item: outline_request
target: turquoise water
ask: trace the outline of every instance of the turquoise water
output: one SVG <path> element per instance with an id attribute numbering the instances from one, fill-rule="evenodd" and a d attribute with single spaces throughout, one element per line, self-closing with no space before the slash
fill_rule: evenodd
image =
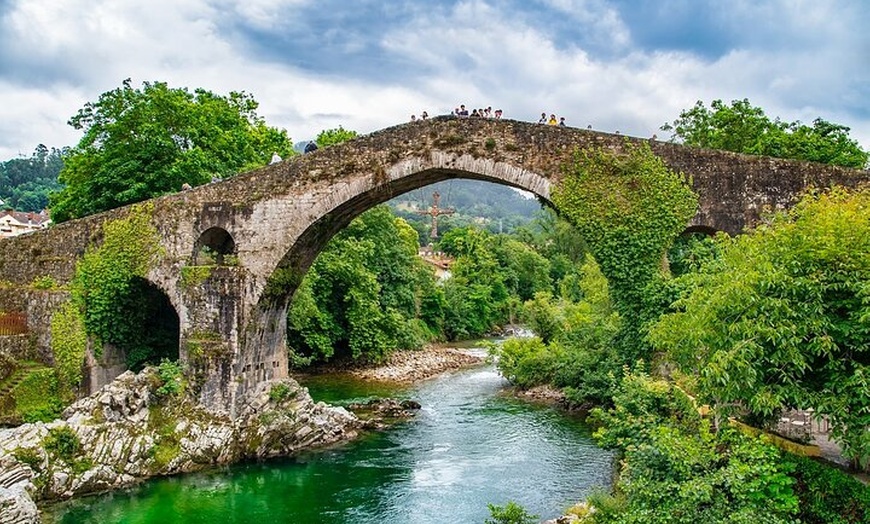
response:
<path id="1" fill-rule="evenodd" d="M 337 448 L 307 453 L 289 460 L 234 466 L 224 470 L 153 480 L 132 489 L 73 501 L 52 508 L 46 522 L 73 523 L 277 523 L 482 523 L 488 515 L 487 503 L 501 504 L 513 499 L 543 518 L 553 518 L 573 503 L 584 498 L 594 486 L 609 486 L 612 455 L 594 446 L 583 422 L 552 409 L 532 405 L 498 394 L 506 384 L 492 367 L 485 366 L 452 373 L 394 393 L 419 400 L 423 406 L 418 418 Z M 309 385 L 315 400 L 369 396 L 365 385 L 348 379 L 334 383 L 318 378 Z M 392 389 L 381 385 L 375 389 L 382 394 Z"/>

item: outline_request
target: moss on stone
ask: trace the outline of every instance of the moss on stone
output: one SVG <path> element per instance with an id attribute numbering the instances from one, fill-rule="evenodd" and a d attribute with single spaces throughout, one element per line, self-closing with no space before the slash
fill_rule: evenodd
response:
<path id="1" fill-rule="evenodd" d="M 181 268 L 181 284 L 184 289 L 191 289 L 199 286 L 209 278 L 216 266 L 212 265 L 204 265 L 200 266 L 185 266 Z"/>

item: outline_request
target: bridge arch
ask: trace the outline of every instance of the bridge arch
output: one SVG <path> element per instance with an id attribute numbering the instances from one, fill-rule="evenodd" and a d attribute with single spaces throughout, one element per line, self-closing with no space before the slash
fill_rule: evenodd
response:
<path id="1" fill-rule="evenodd" d="M 332 237 L 347 226 L 352 220 L 366 211 L 399 195 L 443 181 L 454 179 L 468 179 L 486 181 L 527 191 L 543 202 L 549 202 L 551 186 L 550 180 L 540 174 L 518 169 L 511 165 L 487 159 L 459 158 L 444 161 L 452 167 L 417 165 L 416 171 L 403 164 L 391 166 L 389 172 L 399 174 L 380 184 L 372 185 L 366 181 L 333 193 L 310 211 L 310 218 L 301 234 L 295 238 L 273 270 L 273 275 L 277 272 L 288 272 L 299 277 L 291 279 L 281 294 L 275 295 L 274 289 L 266 291 L 260 298 L 260 303 L 267 302 L 288 303 L 299 282 L 316 258 Z"/>
<path id="2" fill-rule="evenodd" d="M 236 243 L 231 234 L 224 227 L 214 226 L 202 232 L 194 245 L 194 251 L 192 257 L 195 265 L 224 265 L 227 261 L 227 257 L 236 255 Z"/>

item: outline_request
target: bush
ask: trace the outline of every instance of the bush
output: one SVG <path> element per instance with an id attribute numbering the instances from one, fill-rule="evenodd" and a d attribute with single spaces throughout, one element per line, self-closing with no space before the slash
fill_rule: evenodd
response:
<path id="1" fill-rule="evenodd" d="M 277 403 L 292 397 L 293 392 L 287 384 L 282 382 L 283 383 L 277 383 L 272 385 L 269 392 L 269 396 L 270 400 Z"/>
<path id="2" fill-rule="evenodd" d="M 599 409 L 593 410 L 593 416 L 603 426 L 594 433 L 601 444 L 619 449 L 625 456 L 614 496 L 598 495 L 590 501 L 597 507 L 596 524 L 656 522 L 681 523 L 792 523 L 798 511 L 799 500 L 793 489 L 795 482 L 790 474 L 794 466 L 783 460 L 781 452 L 764 440 L 751 438 L 732 430 L 714 433 L 708 420 L 701 419 L 688 396 L 664 381 L 652 379 L 644 373 L 626 373 L 614 397 L 614 408 L 606 411 Z"/>
<path id="3" fill-rule="evenodd" d="M 53 420 L 59 416 L 65 406 L 60 396 L 55 370 L 48 368 L 33 371 L 11 392 L 14 397 L 17 411 L 21 416 L 24 422 L 47 422 Z"/>
<path id="4" fill-rule="evenodd" d="M 846 524 L 870 522 L 870 488 L 848 475 L 837 469 L 804 457 L 790 457 L 795 467 L 794 476 L 797 480 L 795 490 L 800 500 L 800 510 L 798 515 L 802 524 Z"/>
<path id="5" fill-rule="evenodd" d="M 19 447 L 14 449 L 12 453 L 15 458 L 20 462 L 27 465 L 36 472 L 41 471 L 42 457 L 36 449 L 32 448 L 25 448 Z"/>
<path id="6" fill-rule="evenodd" d="M 530 514 L 522 506 L 512 501 L 508 501 L 504 506 L 500 506 L 491 504 L 487 505 L 490 512 L 490 518 L 485 520 L 485 524 L 538 524 L 538 516 Z"/>
<path id="7" fill-rule="evenodd" d="M 495 352 L 498 357 L 497 367 L 504 377 L 514 385 L 520 388 L 524 389 L 551 382 L 556 371 L 557 361 L 556 354 L 537 337 L 531 338 L 514 338 L 506 340 Z"/>
<path id="8" fill-rule="evenodd" d="M 160 396 L 176 396 L 183 392 L 184 388 L 183 371 L 182 365 L 176 361 L 171 361 L 167 359 L 163 359 L 157 367 L 157 372 L 162 384 L 156 391 L 156 394 Z"/>
<path id="9" fill-rule="evenodd" d="M 68 426 L 57 426 L 49 429 L 48 433 L 42 443 L 44 448 L 47 452 L 55 457 L 68 463 L 72 464 L 77 456 L 82 451 L 80 439 L 76 433 Z"/>

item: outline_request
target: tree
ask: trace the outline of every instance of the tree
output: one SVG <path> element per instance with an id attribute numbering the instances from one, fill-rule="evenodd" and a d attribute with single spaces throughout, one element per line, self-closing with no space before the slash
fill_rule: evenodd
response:
<path id="1" fill-rule="evenodd" d="M 794 479 L 788 475 L 794 466 L 782 459 L 782 453 L 762 438 L 751 438 L 733 430 L 714 432 L 707 420 L 701 418 L 692 399 L 678 388 L 665 381 L 652 379 L 647 373 L 626 371 L 613 396 L 614 408 L 607 410 L 593 408 L 590 418 L 598 427 L 594 435 L 601 445 L 619 449 L 624 454 L 613 496 L 598 494 L 591 497 L 596 523 L 711 523 L 748 524 L 756 522 L 781 523 L 795 522 L 794 516 L 799 508 L 799 501 L 793 489 Z"/>
<path id="2" fill-rule="evenodd" d="M 685 275 L 687 293 L 674 305 L 680 310 L 663 316 L 650 330 L 650 340 L 656 348 L 666 350 L 685 372 L 699 375 L 699 391 L 722 409 L 734 404 L 760 419 L 774 417 L 782 407 L 810 408 L 829 417 L 833 434 L 851 457 L 870 457 L 870 425 L 868 385 L 870 381 L 870 257 L 870 188 L 850 193 L 842 189 L 807 195 L 792 211 L 772 217 L 770 224 L 734 239 L 718 237 L 719 256 L 707 259 L 699 272 Z"/>
<path id="3" fill-rule="evenodd" d="M 416 347 L 432 339 L 440 330 L 442 300 L 436 289 L 433 270 L 417 258 L 417 234 L 402 220 L 394 217 L 386 206 L 377 206 L 354 220 L 328 243 L 309 270 L 295 294 L 288 313 L 288 340 L 297 363 L 331 359 L 334 354 L 355 359 L 374 361 L 382 360 L 391 350 Z"/>
<path id="4" fill-rule="evenodd" d="M 771 120 L 761 108 L 752 106 L 748 99 L 734 100 L 729 107 L 720 100 L 714 100 L 708 109 L 701 100 L 692 108 L 681 112 L 679 118 L 672 123 L 662 125 L 661 130 L 672 132 L 674 138 L 690 146 L 720 149 L 742 153 L 817 162 L 861 169 L 867 167 L 870 154 L 862 149 L 856 141 L 849 137 L 850 128 L 817 118 L 810 127 L 798 121 L 786 123 L 777 119 Z"/>
<path id="5" fill-rule="evenodd" d="M 232 92 L 226 97 L 198 88 L 192 93 L 185 88 L 171 88 L 164 82 L 144 82 L 142 89 L 135 89 L 128 78 L 120 87 L 102 94 L 96 102 L 89 102 L 70 119 L 69 125 L 85 133 L 66 158 L 59 180 L 67 186 L 51 198 L 53 221 L 59 222 L 84 216 L 179 190 L 184 183 L 195 186 L 207 183 L 215 177 L 228 177 L 249 169 L 267 164 L 275 151 L 286 158 L 294 153 L 286 131 L 268 127 L 256 111 L 258 104 L 251 95 L 243 92 Z"/>
<path id="6" fill-rule="evenodd" d="M 345 130 L 341 125 L 337 128 L 329 129 L 321 131 L 316 138 L 315 141 L 318 147 L 324 147 L 339 144 L 357 137 L 358 133 L 352 130 Z"/>

